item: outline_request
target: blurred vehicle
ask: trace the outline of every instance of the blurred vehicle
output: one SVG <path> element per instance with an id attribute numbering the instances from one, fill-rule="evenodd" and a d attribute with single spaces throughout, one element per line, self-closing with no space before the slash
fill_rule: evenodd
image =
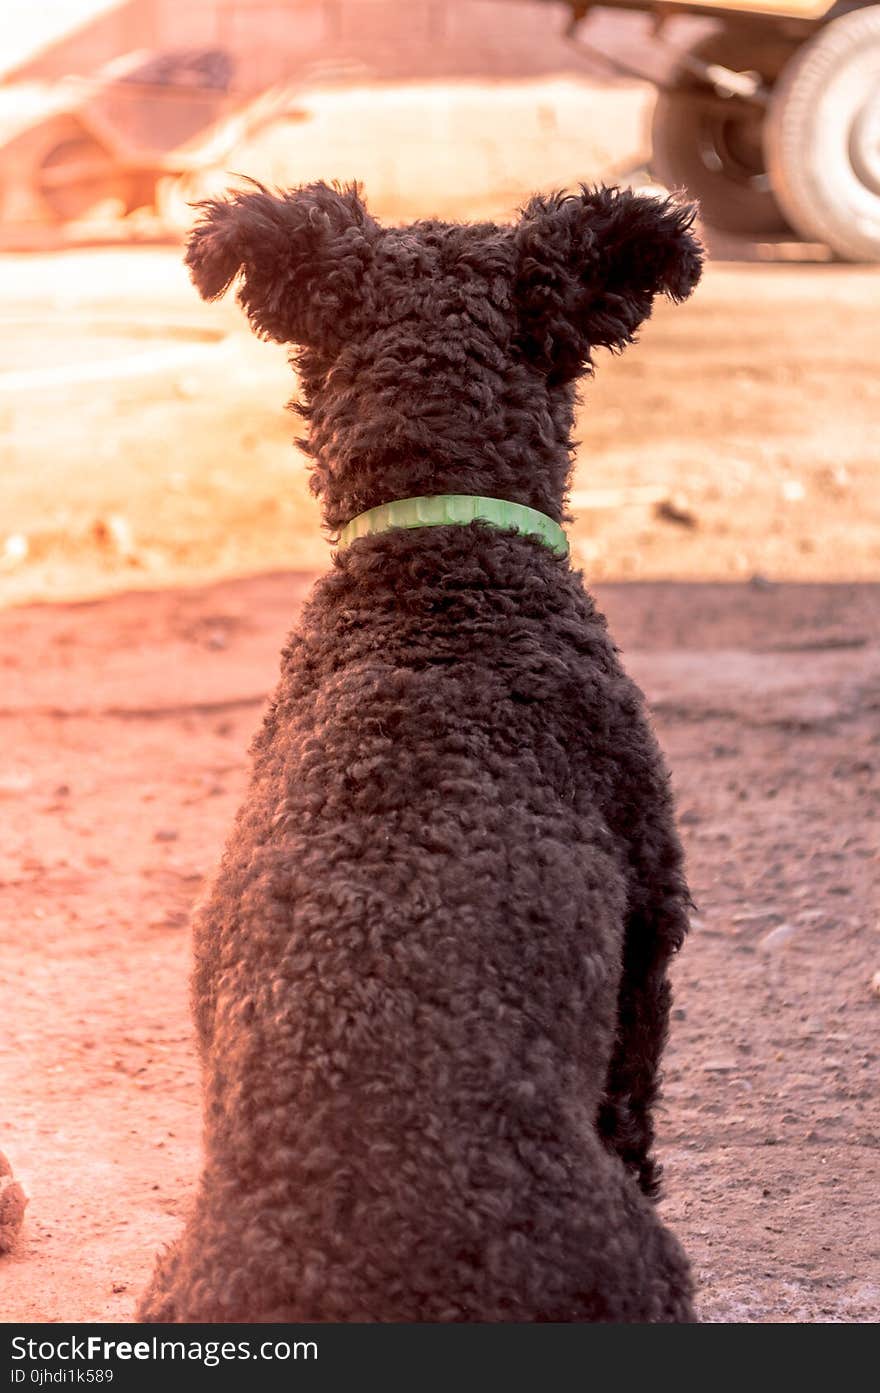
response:
<path id="1" fill-rule="evenodd" d="M 188 221 L 187 202 L 198 193 L 199 174 L 223 165 L 232 147 L 282 116 L 288 120 L 304 117 L 293 105 L 295 88 L 282 83 L 253 95 L 234 90 L 232 57 L 219 48 L 130 53 L 108 64 L 92 78 L 69 77 L 54 84 L 50 108 L 0 148 L 0 222 L 56 225 L 109 217 L 117 220 L 143 208 L 172 224 Z"/>
<path id="2" fill-rule="evenodd" d="M 602 9 L 639 11 L 655 17 L 653 35 L 658 42 L 682 15 L 713 20 L 690 28 L 691 39 L 671 46 L 671 62 L 659 87 L 653 123 L 652 174 L 668 188 L 685 187 L 701 203 L 703 222 L 721 232 L 760 239 L 789 235 L 826 244 L 838 258 L 855 261 L 880 261 L 880 4 L 849 0 L 655 0 L 602 0 Z M 570 33 L 596 8 L 587 0 L 568 0 L 572 13 Z M 611 64 L 633 76 L 650 76 L 613 58 Z"/>

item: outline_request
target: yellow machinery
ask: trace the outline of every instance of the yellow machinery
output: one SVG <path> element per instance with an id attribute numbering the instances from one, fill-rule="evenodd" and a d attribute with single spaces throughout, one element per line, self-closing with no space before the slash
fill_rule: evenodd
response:
<path id="1" fill-rule="evenodd" d="M 653 126 L 652 173 L 669 188 L 685 187 L 701 204 L 704 222 L 720 231 L 756 239 L 791 237 L 825 243 L 839 259 L 880 262 L 880 4 L 848 0 L 831 5 L 823 0 L 602 0 L 602 7 L 642 11 L 656 16 L 655 34 L 672 31 L 684 15 L 704 21 L 690 25 L 692 39 L 673 47 L 671 70 L 659 86 Z M 573 31 L 594 7 L 579 0 L 570 0 Z"/>

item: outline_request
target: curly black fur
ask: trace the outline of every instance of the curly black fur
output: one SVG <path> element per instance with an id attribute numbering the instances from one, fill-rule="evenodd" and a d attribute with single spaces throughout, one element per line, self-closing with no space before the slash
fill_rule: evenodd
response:
<path id="1" fill-rule="evenodd" d="M 194 1210 L 181 1240 L 161 1258 L 139 1312 L 141 1320 L 460 1321 L 684 1321 L 692 1318 L 688 1262 L 656 1214 L 652 1114 L 669 1007 L 666 965 L 686 934 L 688 899 L 666 772 L 642 705 L 577 571 L 532 539 L 476 523 L 363 538 L 335 556 L 283 654 L 280 686 L 253 748 L 253 776 L 209 900 L 196 919 L 193 999 L 205 1079 L 205 1168 Z M 240 299 L 258 333 L 297 345 L 317 490 L 331 534 L 361 510 L 392 498 L 439 492 L 482 493 L 532 505 L 561 520 L 570 467 L 574 385 L 598 345 L 619 349 L 632 339 L 657 293 L 686 297 L 702 266 L 689 208 L 607 188 L 532 200 L 515 227 L 421 224 L 383 231 L 353 190 L 315 185 L 277 197 L 260 188 L 206 205 L 186 257 L 199 290 L 213 298 L 241 274 Z"/>

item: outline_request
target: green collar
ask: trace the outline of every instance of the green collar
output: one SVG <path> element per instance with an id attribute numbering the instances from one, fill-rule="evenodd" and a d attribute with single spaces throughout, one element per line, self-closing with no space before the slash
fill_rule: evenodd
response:
<path id="1" fill-rule="evenodd" d="M 502 530 L 510 530 L 534 537 L 545 545 L 557 556 L 566 556 L 570 550 L 564 529 L 546 514 L 527 506 L 499 499 L 468 495 L 453 494 L 400 499 L 371 508 L 351 520 L 339 533 L 339 547 L 345 547 L 358 538 L 379 534 L 394 528 L 406 529 L 454 524 L 466 525 L 474 521 L 480 521 Z"/>

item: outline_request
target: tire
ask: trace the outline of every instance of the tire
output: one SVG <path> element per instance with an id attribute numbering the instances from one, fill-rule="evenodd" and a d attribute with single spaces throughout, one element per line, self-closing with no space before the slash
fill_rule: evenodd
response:
<path id="1" fill-rule="evenodd" d="M 773 95 L 765 135 L 767 158 L 776 195 L 795 229 L 805 238 L 825 242 L 838 258 L 872 263 L 880 260 L 880 4 L 845 14 L 827 25 L 797 52 L 784 71 Z"/>
<path id="2" fill-rule="evenodd" d="M 702 222 L 720 232 L 751 237 L 790 235 L 790 226 L 775 197 L 765 161 L 762 107 L 737 97 L 721 97 L 682 67 L 673 75 L 674 88 L 658 95 L 652 129 L 652 173 L 669 189 L 685 188 L 700 204 Z M 695 44 L 690 53 L 705 62 L 721 64 L 736 71 L 758 71 L 768 87 L 792 54 L 791 44 L 721 30 Z"/>
<path id="3" fill-rule="evenodd" d="M 56 221 L 63 223 L 87 218 L 108 199 L 126 209 L 129 199 L 130 175 L 118 167 L 112 155 L 102 143 L 85 131 L 62 139 L 49 149 L 40 162 L 35 181 L 43 201 Z"/>

